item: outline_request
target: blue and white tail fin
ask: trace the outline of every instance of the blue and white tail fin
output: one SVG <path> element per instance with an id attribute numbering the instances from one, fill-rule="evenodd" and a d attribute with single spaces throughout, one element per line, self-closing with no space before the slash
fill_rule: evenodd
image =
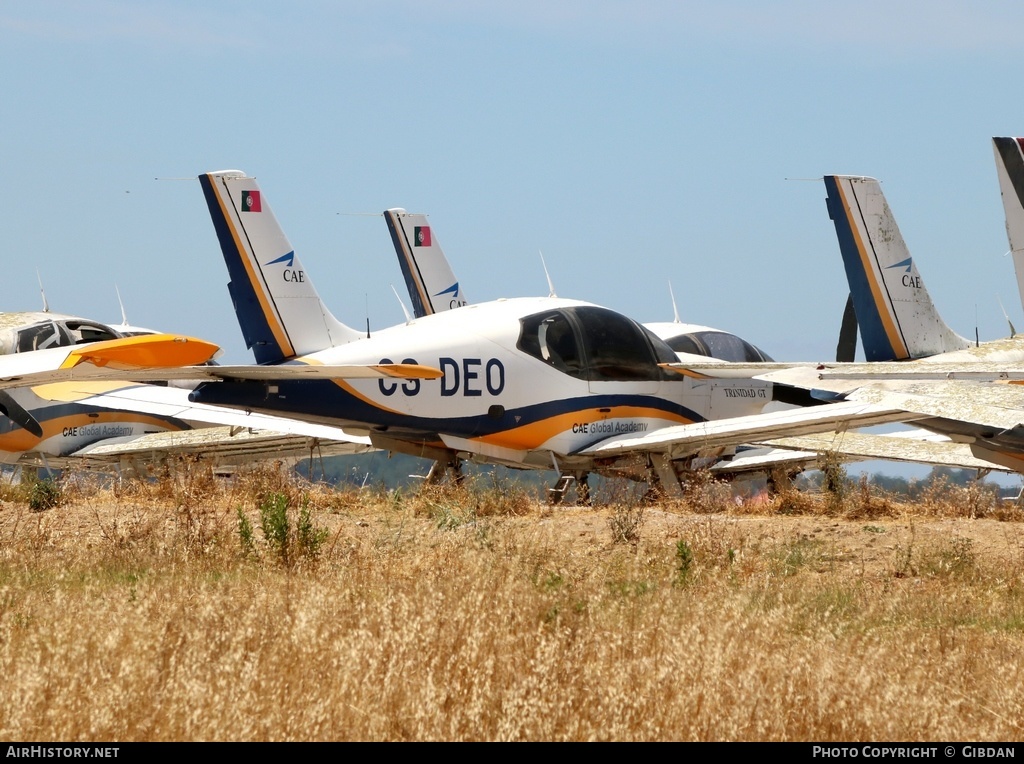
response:
<path id="1" fill-rule="evenodd" d="M 992 139 L 1000 191 L 1004 208 L 1007 235 L 1022 303 L 1024 306 L 1024 138 L 1016 137 L 997 137 Z"/>
<path id="2" fill-rule="evenodd" d="M 274 363 L 352 341 L 362 335 L 337 321 L 323 303 L 254 179 L 237 170 L 206 173 L 199 177 L 230 276 L 229 289 L 244 338 L 259 364 Z"/>
<path id="3" fill-rule="evenodd" d="M 824 176 L 829 214 L 834 223 L 860 329 L 866 360 L 871 361 L 886 361 L 922 358 L 969 347 L 972 343 L 954 332 L 947 326 L 934 306 L 907 248 L 877 179 L 853 176 Z"/>
<path id="4" fill-rule="evenodd" d="M 463 306 L 467 304 L 458 282 L 424 215 L 407 213 L 404 209 L 396 208 L 384 211 L 384 217 L 388 226 L 413 307 L 414 314 L 417 318 Z"/>

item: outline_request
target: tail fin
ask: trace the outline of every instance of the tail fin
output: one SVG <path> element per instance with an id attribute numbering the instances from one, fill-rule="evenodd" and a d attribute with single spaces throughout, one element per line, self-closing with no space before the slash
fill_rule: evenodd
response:
<path id="1" fill-rule="evenodd" d="M 829 214 L 834 223 L 854 304 L 867 361 L 886 361 L 920 358 L 969 347 L 971 343 L 950 330 L 936 310 L 909 253 L 877 179 L 851 176 L 824 176 Z"/>
<path id="2" fill-rule="evenodd" d="M 1019 292 L 1024 306 L 1024 138 L 998 137 L 992 139 L 1000 190 L 1004 208 L 1007 236 L 1017 278 Z"/>
<path id="3" fill-rule="evenodd" d="M 407 213 L 404 209 L 396 208 L 384 211 L 384 216 L 388 226 L 413 306 L 414 316 L 419 317 L 460 307 L 467 304 L 458 282 L 424 215 Z"/>
<path id="4" fill-rule="evenodd" d="M 239 171 L 229 170 L 204 174 L 199 177 L 230 276 L 229 290 L 245 341 L 259 364 L 273 363 L 351 341 L 362 335 L 337 321 L 323 303 L 254 179 Z"/>

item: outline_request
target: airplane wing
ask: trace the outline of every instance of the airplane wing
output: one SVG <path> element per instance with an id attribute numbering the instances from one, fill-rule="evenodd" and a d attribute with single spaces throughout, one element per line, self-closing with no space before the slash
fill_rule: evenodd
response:
<path id="1" fill-rule="evenodd" d="M 915 383 L 870 384 L 857 389 L 847 395 L 848 399 L 880 406 L 895 406 L 920 416 L 919 426 L 947 435 L 953 440 L 970 444 L 971 451 L 977 457 L 1000 464 L 1017 472 L 1024 472 L 1024 389 L 1014 384 L 979 383 L 952 380 Z"/>
<path id="2" fill-rule="evenodd" d="M 309 363 L 289 363 L 277 365 L 239 365 L 233 366 L 205 365 L 201 366 L 118 368 L 97 364 L 89 360 L 65 368 L 31 368 L 39 364 L 22 364 L 17 367 L 6 366 L 7 358 L 17 359 L 17 355 L 0 359 L 0 389 L 40 385 L 63 381 L 92 381 L 113 380 L 131 382 L 191 380 L 197 382 L 233 379 L 269 381 L 295 379 L 338 379 L 401 378 L 432 379 L 442 377 L 442 372 L 437 368 L 416 364 L 318 365 Z M 51 351 L 36 351 L 22 355 L 33 356 Z"/>
<path id="3" fill-rule="evenodd" d="M 346 440 L 323 439 L 287 433 L 222 426 L 182 431 L 156 433 L 135 438 L 108 439 L 89 445 L 70 455 L 57 457 L 28 453 L 21 456 L 17 463 L 27 466 L 43 466 L 51 468 L 83 468 L 103 471 L 118 468 L 126 468 L 144 474 L 154 464 L 165 463 L 172 458 L 191 455 L 201 456 L 214 466 L 238 466 L 271 459 L 283 460 L 364 453 L 374 450 L 368 438 L 347 436 Z"/>
<path id="4" fill-rule="evenodd" d="M 168 373 L 174 366 L 194 367 L 212 360 L 220 351 L 216 345 L 190 337 L 161 334 L 125 338 L 11 354 L 0 357 L 0 389 L 85 377 L 95 374 L 99 377 L 114 378 L 121 374 L 142 370 L 153 376 L 155 372 Z"/>
<path id="5" fill-rule="evenodd" d="M 682 458 L 709 449 L 729 447 L 768 439 L 802 435 L 851 427 L 861 427 L 892 422 L 912 421 L 925 415 L 912 413 L 897 407 L 876 405 L 854 401 L 817 406 L 662 428 L 641 436 L 625 435 L 608 438 L 581 452 L 595 457 L 618 456 L 641 452 L 663 454 L 672 459 Z"/>
<path id="6" fill-rule="evenodd" d="M 974 455 L 969 445 L 953 442 L 947 437 L 918 428 L 912 430 L 883 434 L 846 431 L 836 431 L 762 441 L 747 448 L 737 449 L 736 455 L 718 460 L 710 469 L 713 474 L 734 475 L 746 472 L 760 472 L 777 467 L 793 469 L 812 469 L 817 466 L 823 453 L 836 453 L 846 462 L 880 460 L 977 470 L 1011 472 L 1011 468 Z"/>
<path id="7" fill-rule="evenodd" d="M 209 425 L 258 430 L 266 432 L 332 441 L 369 445 L 369 438 L 351 435 L 339 427 L 317 424 L 279 416 L 190 402 L 188 397 L 191 390 L 153 385 L 129 385 L 110 388 L 109 383 L 87 382 L 70 382 L 34 387 L 35 395 L 47 400 L 72 402 L 93 407 L 137 412 Z"/>
<path id="8" fill-rule="evenodd" d="M 904 381 L 957 380 L 1020 382 L 1024 381 L 1024 364 L 1020 360 L 1020 355 L 1024 350 L 1024 338 L 1008 338 L 970 351 L 977 350 L 977 360 L 921 360 L 910 362 L 828 363 L 674 363 L 662 365 L 677 373 L 697 377 L 722 378 L 754 378 L 812 388 L 843 390 L 848 389 L 868 381 Z M 827 384 L 818 384 L 823 381 L 856 381 L 857 385 L 841 384 L 834 387 Z M 1002 354 L 1008 360 L 999 360 Z"/>
<path id="9" fill-rule="evenodd" d="M 239 430 L 233 427 L 206 427 L 201 429 L 172 432 L 160 432 L 120 442 L 105 440 L 95 443 L 68 458 L 73 464 L 90 466 L 120 464 L 152 464 L 172 457 L 190 454 L 198 454 L 218 465 L 241 465 L 269 459 L 305 459 L 316 457 L 362 454 L 375 450 L 368 437 L 350 437 L 344 440 L 324 439 L 267 430 Z"/>
<path id="10" fill-rule="evenodd" d="M 966 469 L 993 470 L 1011 472 L 1011 468 L 975 456 L 968 445 L 952 442 L 947 437 L 919 430 L 906 433 L 879 434 L 854 432 L 832 432 L 786 438 L 773 439 L 762 443 L 777 449 L 794 449 L 795 453 L 810 453 L 816 456 L 822 453 L 833 452 L 848 460 L 880 460 L 935 465 Z"/>

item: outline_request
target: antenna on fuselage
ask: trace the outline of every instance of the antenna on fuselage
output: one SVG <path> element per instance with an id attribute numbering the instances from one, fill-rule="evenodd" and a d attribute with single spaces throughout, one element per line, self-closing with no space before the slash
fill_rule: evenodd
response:
<path id="1" fill-rule="evenodd" d="M 543 255 L 542 251 L 538 250 L 542 261 L 542 265 L 548 285 L 549 289 L 548 297 L 551 298 L 557 297 L 557 295 L 546 265 Z"/>
<path id="2" fill-rule="evenodd" d="M 118 287 L 115 283 L 115 290 L 119 304 L 121 312 L 122 321 L 122 325 L 127 326 L 128 322 L 125 309 Z"/>
<path id="3" fill-rule="evenodd" d="M 41 276 L 37 268 L 37 278 L 39 285 L 42 298 L 43 308 L 43 312 L 49 312 L 49 308 L 46 296 L 43 287 L 41 279 Z"/>
<path id="4" fill-rule="evenodd" d="M 671 281 L 669 281 L 669 288 L 671 301 L 673 309 L 674 319 L 673 318 L 674 323 L 681 323 L 677 308 L 673 290 L 672 288 Z"/>
<path id="5" fill-rule="evenodd" d="M 395 287 L 391 284 L 392 290 L 401 307 L 406 319 L 406 323 L 409 323 L 414 319 L 405 305 Z"/>
<path id="6" fill-rule="evenodd" d="M 1012 322 L 1009 318 L 1004 306 L 1001 301 L 997 294 L 997 301 L 999 302 L 1000 308 L 1009 327 L 1011 337 L 1015 336 L 1016 334 L 1015 328 Z"/>

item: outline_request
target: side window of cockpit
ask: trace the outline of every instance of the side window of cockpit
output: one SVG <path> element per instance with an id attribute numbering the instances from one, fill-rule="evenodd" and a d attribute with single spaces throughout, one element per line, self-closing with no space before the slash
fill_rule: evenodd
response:
<path id="1" fill-rule="evenodd" d="M 582 376 L 583 366 L 578 343 L 572 325 L 566 316 L 561 311 L 529 317 L 523 320 L 523 327 L 518 345 L 523 351 L 541 360 L 562 372 L 575 376 Z"/>
<path id="2" fill-rule="evenodd" d="M 73 344 L 83 344 L 98 341 L 114 339 L 122 335 L 120 335 L 108 327 L 103 325 L 79 321 L 74 322 L 68 321 L 66 325 Z"/>
<path id="3" fill-rule="evenodd" d="M 17 352 L 28 352 L 50 348 L 64 346 L 71 344 L 69 339 L 53 321 L 48 321 L 22 329 L 18 333 Z"/>

